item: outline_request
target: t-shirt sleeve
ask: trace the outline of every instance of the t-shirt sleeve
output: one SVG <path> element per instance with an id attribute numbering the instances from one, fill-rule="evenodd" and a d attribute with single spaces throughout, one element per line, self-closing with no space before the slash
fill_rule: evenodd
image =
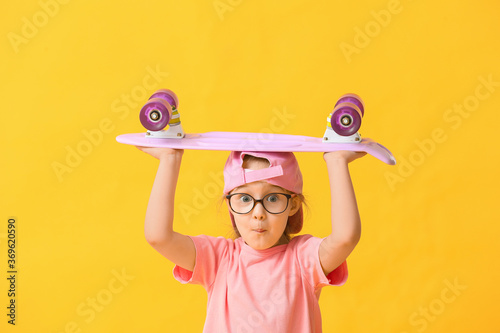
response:
<path id="1" fill-rule="evenodd" d="M 302 273 L 305 278 L 315 289 L 319 289 L 325 286 L 329 286 L 334 285 L 338 286 L 342 285 L 346 282 L 348 275 L 347 263 L 345 261 L 325 277 L 319 258 L 319 247 L 323 239 L 311 236 L 312 235 L 303 235 L 298 241 L 296 245 L 297 256 L 301 265 Z"/>
<path id="2" fill-rule="evenodd" d="M 220 237 L 214 237 L 201 235 L 199 236 L 188 236 L 193 240 L 196 251 L 196 257 L 194 270 L 190 271 L 175 265 L 173 273 L 175 279 L 184 284 L 188 283 L 201 285 L 207 290 L 213 283 L 220 263 L 223 257 L 227 254 L 227 250 L 230 240 Z"/>

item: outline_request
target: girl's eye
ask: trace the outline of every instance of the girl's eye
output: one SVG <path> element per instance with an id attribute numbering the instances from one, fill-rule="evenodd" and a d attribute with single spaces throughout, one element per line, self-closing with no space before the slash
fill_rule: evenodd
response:
<path id="1" fill-rule="evenodd" d="M 267 201 L 272 202 L 273 202 L 273 203 L 278 201 L 279 199 L 279 197 L 277 195 L 273 194 L 274 195 L 270 195 L 267 199 Z"/>
<path id="2" fill-rule="evenodd" d="M 244 195 L 239 199 L 244 203 L 248 203 L 252 201 L 252 197 L 248 195 Z"/>

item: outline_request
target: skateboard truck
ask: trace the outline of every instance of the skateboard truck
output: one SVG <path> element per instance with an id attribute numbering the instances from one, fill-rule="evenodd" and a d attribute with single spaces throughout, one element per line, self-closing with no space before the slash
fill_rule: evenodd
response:
<path id="1" fill-rule="evenodd" d="M 358 132 L 361 125 L 361 121 L 364 115 L 364 104 L 361 98 L 357 94 L 344 94 L 336 103 L 334 109 L 327 118 L 327 127 L 323 138 L 323 142 L 328 143 L 357 143 L 361 142 L 361 136 Z"/>
<path id="2" fill-rule="evenodd" d="M 180 120 L 180 116 L 177 110 L 173 108 L 172 113 L 172 117 L 168 125 L 168 130 L 163 130 L 155 131 L 149 130 L 146 132 L 146 136 L 152 138 L 175 138 L 182 139 L 185 135 Z"/>
<path id="3" fill-rule="evenodd" d="M 148 101 L 142 108 L 140 112 L 140 120 L 143 126 L 148 130 L 146 133 L 146 137 L 153 138 L 173 138 L 180 139 L 185 136 L 180 119 L 180 115 L 177 109 L 178 105 L 178 98 L 173 91 L 165 89 L 160 89 L 153 94 Z M 163 129 L 168 126 L 167 130 Z"/>
<path id="4" fill-rule="evenodd" d="M 361 136 L 358 132 L 350 136 L 341 136 L 339 135 L 334 131 L 330 128 L 327 127 L 322 142 L 327 143 L 357 143 L 361 142 Z"/>

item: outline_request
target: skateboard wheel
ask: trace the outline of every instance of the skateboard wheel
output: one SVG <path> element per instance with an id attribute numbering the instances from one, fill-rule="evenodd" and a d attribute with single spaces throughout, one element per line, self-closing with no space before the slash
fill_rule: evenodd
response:
<path id="1" fill-rule="evenodd" d="M 359 129 L 361 125 L 362 115 L 361 111 L 354 103 L 345 102 L 337 105 L 333 111 L 331 117 L 331 126 L 334 131 L 338 134 L 342 136 L 349 136 L 355 134 Z"/>
<path id="2" fill-rule="evenodd" d="M 357 106 L 361 112 L 361 115 L 363 118 L 364 114 L 364 104 L 362 100 L 359 96 L 355 94 L 349 93 L 350 94 L 346 94 L 342 95 L 335 105 L 335 108 L 338 104 L 342 103 L 346 103 L 345 102 L 351 103 Z"/>
<path id="3" fill-rule="evenodd" d="M 159 131 L 167 126 L 172 116 L 172 107 L 168 102 L 163 99 L 159 98 L 151 98 L 142 108 L 140 112 L 140 120 L 142 125 L 147 129 L 151 131 Z"/>
<path id="4" fill-rule="evenodd" d="M 149 98 L 151 99 L 156 98 L 160 98 L 165 100 L 173 107 L 177 109 L 178 109 L 179 102 L 177 97 L 175 93 L 173 91 L 166 89 L 159 89 Z"/>

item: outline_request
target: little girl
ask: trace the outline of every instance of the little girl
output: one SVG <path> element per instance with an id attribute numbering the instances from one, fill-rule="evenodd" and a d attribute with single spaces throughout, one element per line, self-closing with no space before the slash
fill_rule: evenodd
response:
<path id="1" fill-rule="evenodd" d="M 228 332 L 274 332 L 322 332 L 322 326 L 318 301 L 322 287 L 332 285 L 343 285 L 348 277 L 346 260 L 360 239 L 361 225 L 354 192 L 347 164 L 366 154 L 346 151 L 339 151 L 324 154 L 331 186 L 332 233 L 325 238 L 317 238 L 310 235 L 302 235 L 291 238 L 291 234 L 300 232 L 303 222 L 302 176 L 294 153 L 252 152 L 231 152 L 224 169 L 224 192 L 232 223 L 238 238 L 234 240 L 220 237 L 182 235 L 173 230 L 174 197 L 183 151 L 174 149 L 137 147 L 160 161 L 147 210 L 145 224 L 145 236 L 150 245 L 176 265 L 173 272 L 176 279 L 182 283 L 201 284 L 208 293 L 207 314 L 203 332 L 217 333 Z"/>

